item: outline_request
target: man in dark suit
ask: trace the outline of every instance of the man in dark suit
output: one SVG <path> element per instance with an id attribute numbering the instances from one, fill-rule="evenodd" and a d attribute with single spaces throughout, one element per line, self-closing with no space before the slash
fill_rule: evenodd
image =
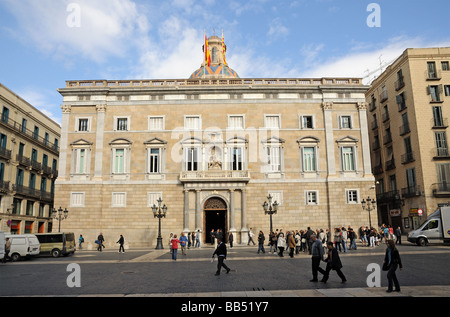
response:
<path id="1" fill-rule="evenodd" d="M 227 275 L 230 271 L 230 268 L 225 265 L 224 260 L 226 259 L 227 251 L 225 243 L 221 240 L 223 239 L 218 239 L 218 244 L 216 249 L 212 257 L 217 254 L 218 258 L 218 262 L 216 276 L 220 275 L 220 271 L 223 266 L 226 270 Z"/>
<path id="2" fill-rule="evenodd" d="M 324 260 L 327 264 L 326 268 L 325 273 L 321 281 L 321 282 L 326 283 L 329 277 L 329 274 L 331 270 L 335 270 L 338 275 L 341 279 L 343 284 L 347 281 L 344 275 L 341 270 L 342 266 L 337 249 L 335 249 L 332 242 L 328 242 L 327 244 L 328 252 L 328 258 Z"/>

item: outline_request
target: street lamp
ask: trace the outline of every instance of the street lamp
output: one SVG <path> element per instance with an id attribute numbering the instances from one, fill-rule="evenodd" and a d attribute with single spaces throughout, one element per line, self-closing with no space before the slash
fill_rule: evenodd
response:
<path id="1" fill-rule="evenodd" d="M 52 211 L 52 216 L 54 219 L 58 219 L 59 223 L 59 227 L 58 232 L 60 232 L 60 229 L 61 221 L 67 218 L 68 216 L 68 212 L 69 212 L 66 207 L 64 210 L 60 207 L 59 208 L 57 211 L 54 207 Z"/>
<path id="2" fill-rule="evenodd" d="M 376 209 L 376 202 L 375 200 L 370 198 L 368 196 L 366 200 L 363 199 L 361 203 L 362 204 L 362 208 L 363 210 L 367 210 L 369 213 L 369 225 L 371 229 L 372 227 L 371 223 L 371 219 L 370 212 L 375 209 Z"/>
<path id="3" fill-rule="evenodd" d="M 151 207 L 154 214 L 154 218 L 158 218 L 159 220 L 159 226 L 158 231 L 157 244 L 156 249 L 164 249 L 163 246 L 162 242 L 161 229 L 161 218 L 166 217 L 167 209 L 166 205 L 165 204 L 161 207 L 163 201 L 160 197 L 157 201 L 158 205 L 157 207 L 154 203 L 152 207 Z"/>
<path id="4" fill-rule="evenodd" d="M 269 196 L 267 197 L 268 201 L 268 204 L 266 200 L 262 206 L 264 210 L 265 214 L 269 214 L 270 216 L 270 234 L 273 230 L 272 221 L 272 215 L 277 213 L 278 208 L 279 204 L 276 201 L 272 203 L 272 197 L 269 193 Z"/>

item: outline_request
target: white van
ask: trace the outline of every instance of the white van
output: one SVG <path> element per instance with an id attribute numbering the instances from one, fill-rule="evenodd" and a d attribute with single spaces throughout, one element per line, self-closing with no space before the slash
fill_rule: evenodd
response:
<path id="1" fill-rule="evenodd" d="M 39 255 L 40 251 L 40 242 L 34 234 L 30 234 L 16 235 L 7 234 L 6 237 L 10 239 L 11 243 L 11 249 L 9 255 L 12 261 L 16 261 L 23 257 L 29 258 L 30 257 Z"/>
<path id="2" fill-rule="evenodd" d="M 3 259 L 5 255 L 5 236 L 4 232 L 0 231 L 0 260 L 4 260 Z"/>

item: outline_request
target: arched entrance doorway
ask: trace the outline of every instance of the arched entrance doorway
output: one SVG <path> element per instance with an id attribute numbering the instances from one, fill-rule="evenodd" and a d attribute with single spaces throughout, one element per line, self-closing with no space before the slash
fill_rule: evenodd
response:
<path id="1" fill-rule="evenodd" d="M 211 238 L 210 234 L 213 228 L 215 233 L 218 229 L 222 230 L 224 237 L 226 241 L 227 223 L 227 208 L 226 204 L 224 200 L 218 197 L 212 197 L 207 200 L 204 204 L 204 213 L 205 243 L 211 243 Z"/>

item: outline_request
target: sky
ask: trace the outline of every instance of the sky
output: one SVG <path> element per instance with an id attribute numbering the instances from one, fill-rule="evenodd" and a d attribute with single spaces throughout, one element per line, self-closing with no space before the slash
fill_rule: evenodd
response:
<path id="1" fill-rule="evenodd" d="M 65 80 L 186 79 L 202 64 L 205 31 L 207 36 L 224 34 L 227 49 L 226 62 L 243 78 L 297 78 L 350 77 L 365 78 L 365 83 L 369 83 L 389 64 L 409 48 L 450 46 L 449 0 L 291 0 L 225 0 L 7 0 L 0 0 L 0 82 L 60 125 L 62 97 L 56 89 L 65 87 Z"/>

